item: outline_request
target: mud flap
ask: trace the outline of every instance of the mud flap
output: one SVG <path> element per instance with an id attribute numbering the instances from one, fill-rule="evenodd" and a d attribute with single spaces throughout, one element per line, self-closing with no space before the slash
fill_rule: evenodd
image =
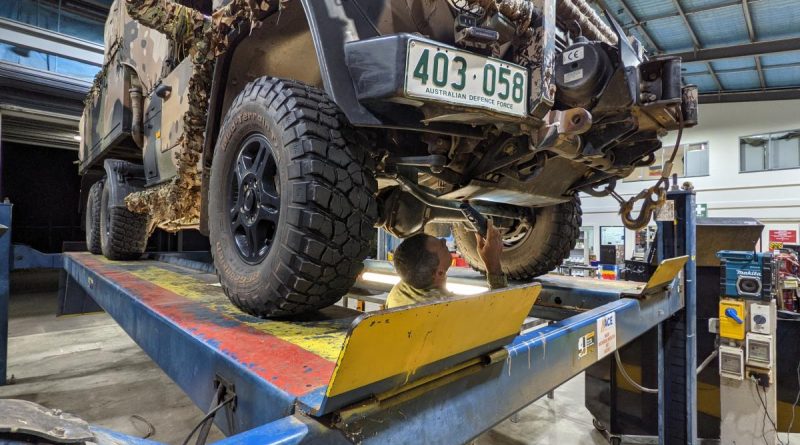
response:
<path id="1" fill-rule="evenodd" d="M 131 193 L 143 190 L 145 182 L 145 175 L 143 167 L 126 161 L 110 159 L 104 160 L 104 167 L 107 177 L 105 185 L 109 190 L 109 207 L 122 207 L 127 208 L 125 201 L 125 197 Z"/>

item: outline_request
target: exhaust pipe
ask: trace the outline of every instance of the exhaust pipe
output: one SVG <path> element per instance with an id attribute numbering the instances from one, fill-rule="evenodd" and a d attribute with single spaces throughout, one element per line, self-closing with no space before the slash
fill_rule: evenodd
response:
<path id="1" fill-rule="evenodd" d="M 398 175 L 395 179 L 400 185 L 401 189 L 407 192 L 429 207 L 453 211 L 455 215 L 459 215 L 458 220 L 466 220 L 462 212 L 462 201 L 443 199 L 431 196 L 423 191 L 418 186 L 402 176 Z M 512 206 L 506 206 L 487 203 L 480 203 L 476 201 L 471 201 L 469 206 L 481 214 L 486 215 L 512 219 L 516 219 L 521 216 L 520 212 Z"/>
<path id="2" fill-rule="evenodd" d="M 140 87 L 132 87 L 129 91 L 131 102 L 132 119 L 131 126 L 131 136 L 134 142 L 140 149 L 143 148 L 143 122 L 142 99 L 142 91 Z"/>

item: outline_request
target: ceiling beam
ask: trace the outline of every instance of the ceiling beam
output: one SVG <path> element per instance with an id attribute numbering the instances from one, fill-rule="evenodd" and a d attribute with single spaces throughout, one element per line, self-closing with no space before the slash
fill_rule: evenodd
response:
<path id="1" fill-rule="evenodd" d="M 739 5 L 742 0 L 732 0 L 731 2 L 718 5 L 701 7 L 691 10 L 684 10 L 685 15 L 690 15 L 705 12 L 717 10 Z M 624 26 L 625 30 L 652 21 L 676 17 L 680 17 L 680 13 L 670 13 L 651 17 L 650 17 L 640 23 L 636 22 Z M 752 4 L 761 1 L 766 1 L 764 0 L 750 0 L 747 4 Z"/>
<path id="2" fill-rule="evenodd" d="M 761 65 L 760 61 L 756 60 L 762 71 L 777 69 L 800 67 L 800 62 L 781 64 L 766 66 Z M 758 68 L 748 67 L 746 68 L 741 68 L 719 69 L 714 70 L 716 74 L 742 73 L 747 72 L 751 72 Z M 700 72 L 684 73 L 681 76 L 688 77 L 706 75 L 711 73 L 707 71 L 698 71 Z"/>
<path id="3" fill-rule="evenodd" d="M 727 92 L 703 94 L 699 95 L 699 102 L 703 104 L 743 102 L 763 101 L 786 100 L 800 99 L 800 89 L 795 88 L 789 89 L 774 89 L 763 91 Z"/>
<path id="4" fill-rule="evenodd" d="M 687 28 L 692 39 L 694 48 L 697 49 L 701 48 L 702 46 L 694 30 L 678 0 L 672 0 L 673 5 L 675 6 L 679 14 Z"/>
<path id="5" fill-rule="evenodd" d="M 706 62 L 706 64 L 708 71 L 715 83 L 717 87 L 717 91 L 722 91 L 723 89 L 722 85 L 716 73 L 710 63 L 711 62 Z"/>
<path id="6" fill-rule="evenodd" d="M 752 15 L 751 15 L 747 0 L 742 0 L 741 3 L 746 24 L 749 38 L 751 42 L 755 42 L 757 40 L 752 20 Z"/>
<path id="7" fill-rule="evenodd" d="M 755 56 L 756 70 L 759 77 L 759 79 L 760 85 L 762 90 L 765 90 L 767 87 L 764 75 L 764 70 L 761 63 L 760 58 L 760 56 Z"/>
<path id="8" fill-rule="evenodd" d="M 744 17 L 748 33 L 748 36 L 751 43 L 755 42 L 757 39 L 756 33 L 753 24 L 752 17 L 747 0 L 742 0 L 741 4 L 742 8 L 742 12 Z M 764 91 L 767 87 L 760 59 L 760 56 L 756 55 L 754 58 L 760 86 Z"/>
<path id="9" fill-rule="evenodd" d="M 699 62 L 720 59 L 759 55 L 800 50 L 800 38 L 789 38 L 780 40 L 764 41 L 714 48 L 698 49 L 691 51 L 676 53 L 670 53 L 670 55 L 678 56 L 682 58 L 683 63 L 694 62 Z"/>
<path id="10" fill-rule="evenodd" d="M 634 21 L 635 25 L 629 28 L 638 28 L 649 44 L 655 51 L 657 53 L 663 52 L 660 48 L 655 42 L 645 27 L 640 21 L 630 8 L 625 0 L 618 0 L 624 12 Z M 598 5 L 603 9 L 610 12 L 610 9 L 604 0 L 597 0 Z"/>

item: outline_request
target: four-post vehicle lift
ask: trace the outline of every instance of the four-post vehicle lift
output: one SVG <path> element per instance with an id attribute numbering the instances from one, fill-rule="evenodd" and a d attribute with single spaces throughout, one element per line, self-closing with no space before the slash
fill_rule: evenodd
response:
<path id="1" fill-rule="evenodd" d="M 243 314 L 228 302 L 212 273 L 186 267 L 189 262 L 154 261 L 114 262 L 86 253 L 64 253 L 65 278 L 61 296 L 74 299 L 89 296 L 110 315 L 201 409 L 205 409 L 228 438 L 217 443 L 259 444 L 338 443 L 412 444 L 465 443 L 496 425 L 655 326 L 671 326 L 683 319 L 683 329 L 665 333 L 657 366 L 672 370 L 662 372 L 658 388 L 671 394 L 660 398 L 661 443 L 671 443 L 664 430 L 677 427 L 693 434 L 694 388 L 691 379 L 676 387 L 673 372 L 694 377 L 694 366 L 681 371 L 668 365 L 670 344 L 681 343 L 687 363 L 693 363 L 694 249 L 694 193 L 681 191 L 668 194 L 674 209 L 674 220 L 659 223 L 660 266 L 647 283 L 606 283 L 591 279 L 547 276 L 534 283 L 523 284 L 470 297 L 365 313 L 336 305 L 298 319 L 266 320 Z M 46 418 L 38 429 L 19 411 L 29 434 L 56 439 L 102 443 L 148 443 L 73 419 L 64 427 L 64 415 L 56 437 Z M 551 321 L 530 329 L 524 322 L 531 315 Z M 686 413 L 682 425 L 674 425 L 674 412 Z"/>

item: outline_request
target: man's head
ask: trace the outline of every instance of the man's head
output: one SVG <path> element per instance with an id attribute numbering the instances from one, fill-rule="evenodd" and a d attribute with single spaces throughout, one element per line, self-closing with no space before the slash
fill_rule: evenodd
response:
<path id="1" fill-rule="evenodd" d="M 446 241 L 426 234 L 418 234 L 405 239 L 397 248 L 394 255 L 394 265 L 401 279 L 413 287 L 419 289 L 444 288 L 446 280 L 446 273 L 451 263 L 451 257 L 446 245 Z"/>

